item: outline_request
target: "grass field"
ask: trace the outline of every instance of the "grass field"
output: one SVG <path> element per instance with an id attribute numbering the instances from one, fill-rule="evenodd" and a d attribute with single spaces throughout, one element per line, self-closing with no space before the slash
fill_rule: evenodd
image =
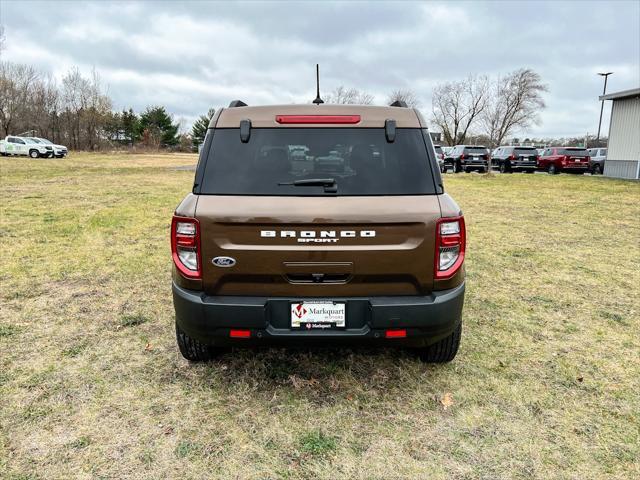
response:
<path id="1" fill-rule="evenodd" d="M 0 479 L 133 478 L 279 478 L 578 479 L 639 478 L 640 467 L 640 184 L 585 176 L 448 174 L 445 186 L 465 211 L 469 238 L 467 267 L 468 283 L 461 350 L 454 362 L 440 366 L 423 365 L 409 352 L 386 350 L 236 351 L 212 363 L 192 365 L 182 359 L 175 344 L 170 284 L 169 227 L 172 210 L 191 187 L 193 172 L 171 169 L 196 162 L 193 155 L 98 155 L 80 154 L 64 160 L 1 159 Z"/>

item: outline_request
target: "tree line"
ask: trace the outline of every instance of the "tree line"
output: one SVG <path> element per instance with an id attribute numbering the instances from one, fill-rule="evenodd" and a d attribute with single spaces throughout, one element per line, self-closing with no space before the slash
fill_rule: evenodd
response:
<path id="1" fill-rule="evenodd" d="M 95 150 L 106 148 L 131 147 L 137 145 L 149 148 L 165 148 L 190 150 L 202 142 L 208 123 L 207 115 L 198 119 L 191 132 L 180 132 L 180 127 L 163 106 L 150 106 L 138 114 L 130 108 L 119 112 L 113 111 L 113 102 L 95 69 L 86 77 L 77 69 L 72 69 L 58 82 L 51 76 L 43 73 L 31 66 L 9 62 L 0 62 L 0 136 L 14 135 L 37 136 L 47 138 L 55 143 L 63 144 L 75 150 Z"/>
<path id="2" fill-rule="evenodd" d="M 487 140 L 488 146 L 493 147 L 500 145 L 513 133 L 539 123 L 539 114 L 546 107 L 542 96 L 548 89 L 538 74 L 530 69 L 519 69 L 506 75 L 492 79 L 486 76 L 477 76 L 471 75 L 464 79 L 437 84 L 432 91 L 431 125 L 442 133 L 444 143 L 451 146 L 464 143 L 471 136 L 481 136 Z M 373 104 L 373 97 L 356 89 L 347 89 L 342 86 L 334 90 L 329 97 L 331 103 L 352 103 Z M 421 101 L 412 89 L 399 89 L 393 91 L 387 99 L 389 104 L 396 100 L 405 101 L 409 107 L 421 107 Z"/>
<path id="3" fill-rule="evenodd" d="M 189 150 L 193 149 L 203 141 L 209 122 L 215 111 L 211 109 L 195 121 L 190 132 L 183 132 L 163 106 L 149 106 L 144 112 L 136 113 L 130 108 L 117 112 L 113 111 L 113 103 L 97 72 L 93 71 L 86 77 L 77 69 L 71 69 L 59 82 L 31 66 L 0 61 L 0 136 L 24 134 L 45 137 L 74 149 L 90 150 L 135 146 Z M 463 144 L 470 138 L 482 138 L 488 146 L 495 147 L 517 132 L 539 123 L 539 114 L 546 107 L 542 96 L 547 89 L 539 74 L 530 69 L 519 69 L 504 76 L 493 78 L 471 75 L 464 79 L 440 83 L 433 88 L 430 122 L 435 130 L 442 132 L 443 143 L 449 145 Z M 354 88 L 339 86 L 325 96 L 326 103 L 343 104 L 374 104 L 374 96 Z M 421 107 L 421 102 L 415 92 L 409 89 L 397 89 L 388 94 L 387 105 L 397 100 L 405 101 L 410 107 Z"/>

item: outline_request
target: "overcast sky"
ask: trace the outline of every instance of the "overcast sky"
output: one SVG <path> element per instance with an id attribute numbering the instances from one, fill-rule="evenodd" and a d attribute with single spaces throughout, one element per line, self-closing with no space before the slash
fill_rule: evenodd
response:
<path id="1" fill-rule="evenodd" d="M 252 105 L 311 101 L 315 96 L 315 62 L 321 64 L 321 88 L 325 93 L 341 84 L 371 93 L 380 104 L 394 88 L 411 88 L 419 95 L 424 115 L 430 116 L 432 87 L 439 82 L 460 79 L 469 74 L 500 75 L 521 67 L 534 68 L 549 86 L 542 123 L 520 134 L 524 136 L 570 136 L 596 132 L 602 81 L 595 73 L 610 70 L 608 92 L 640 87 L 640 1 L 577 2 L 461 2 L 457 3 L 309 2 L 261 3 L 151 2 L 33 2 L 0 0 L 0 23 L 5 26 L 6 43 L 1 60 L 32 64 L 60 79 L 73 65 L 88 73 L 95 66 L 117 109 L 132 107 L 139 112 L 149 105 L 163 105 L 187 126 L 199 115 L 239 98 Z M 604 116 L 603 131 L 608 130 L 608 115 Z"/>

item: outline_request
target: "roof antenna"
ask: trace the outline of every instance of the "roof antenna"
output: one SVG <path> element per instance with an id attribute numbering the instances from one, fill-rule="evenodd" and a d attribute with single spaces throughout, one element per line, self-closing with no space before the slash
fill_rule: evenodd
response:
<path id="1" fill-rule="evenodd" d="M 320 98 L 319 81 L 319 66 L 320 65 L 316 64 L 316 70 L 317 90 L 317 94 L 316 98 L 312 103 L 319 105 L 324 103 L 324 101 Z"/>

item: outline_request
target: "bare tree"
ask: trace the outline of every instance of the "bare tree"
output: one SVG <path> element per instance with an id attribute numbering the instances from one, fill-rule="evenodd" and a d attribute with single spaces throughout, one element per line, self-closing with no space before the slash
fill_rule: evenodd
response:
<path id="1" fill-rule="evenodd" d="M 492 148 L 501 144 L 505 138 L 516 130 L 526 128 L 533 124 L 539 123 L 539 111 L 546 107 L 541 94 L 549 89 L 543 84 L 540 75 L 529 69 L 519 69 L 503 77 L 498 78 L 491 87 L 491 98 L 482 115 L 482 124 L 484 133 L 490 138 Z"/>
<path id="2" fill-rule="evenodd" d="M 374 99 L 372 95 L 362 92 L 355 88 L 348 89 L 341 85 L 328 94 L 325 99 L 326 103 L 331 104 L 351 104 L 368 105 L 372 104 Z"/>
<path id="3" fill-rule="evenodd" d="M 6 41 L 5 30 L 3 25 L 0 25 L 0 52 L 2 52 L 6 47 L 5 45 Z"/>
<path id="4" fill-rule="evenodd" d="M 32 67 L 27 65 L 16 64 L 9 62 L 0 62 L 0 126 L 3 132 L 3 136 L 9 135 L 19 119 L 26 116 L 26 110 L 34 85 L 37 81 L 39 76 L 38 72 Z"/>
<path id="5" fill-rule="evenodd" d="M 418 108 L 422 105 L 417 95 L 413 90 L 407 89 L 397 89 L 392 91 L 387 100 L 387 104 L 390 104 L 396 101 L 404 101 L 408 107 L 414 108 Z"/>
<path id="6" fill-rule="evenodd" d="M 437 85 L 433 90 L 432 102 L 433 124 L 442 131 L 445 142 L 449 145 L 463 144 L 471 127 L 477 122 L 487 105 L 489 86 L 487 76 L 470 76 L 463 81 L 449 82 Z"/>

